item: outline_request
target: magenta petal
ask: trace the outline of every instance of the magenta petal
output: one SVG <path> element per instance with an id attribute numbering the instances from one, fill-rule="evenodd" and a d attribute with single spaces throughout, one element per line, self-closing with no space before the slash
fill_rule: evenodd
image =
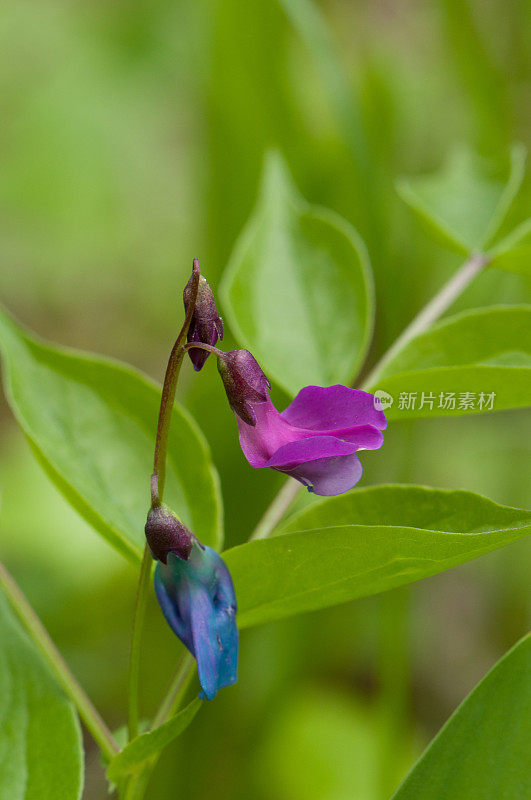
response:
<path id="1" fill-rule="evenodd" d="M 281 448 L 294 440 L 305 438 L 306 434 L 289 425 L 282 417 L 268 397 L 267 401 L 253 404 L 253 409 L 256 421 L 254 426 L 249 425 L 238 416 L 236 418 L 238 427 L 240 444 L 245 455 L 251 466 L 257 468 L 268 466 L 268 460 Z"/>
<path id="2" fill-rule="evenodd" d="M 357 456 L 353 454 L 320 459 L 303 464 L 292 470 L 282 470 L 308 487 L 310 491 L 321 496 L 333 496 L 341 494 L 353 488 L 359 481 L 362 475 L 362 466 Z"/>
<path id="3" fill-rule="evenodd" d="M 382 431 L 370 425 L 361 425 L 349 429 L 339 430 L 335 430 L 332 432 L 325 432 L 342 440 L 356 444 L 358 449 L 364 449 L 371 450 L 378 449 L 382 446 L 384 439 Z"/>
<path id="4" fill-rule="evenodd" d="M 380 430 L 386 429 L 387 422 L 383 412 L 375 408 L 373 395 L 364 391 L 353 389 L 340 385 L 329 387 L 307 386 L 299 392 L 291 404 L 281 414 L 282 418 L 291 425 L 311 430 L 327 432 L 363 425 L 371 425 Z"/>
<path id="5" fill-rule="evenodd" d="M 264 465 L 278 469 L 293 469 L 306 462 L 353 454 L 357 450 L 357 445 L 350 442 L 346 442 L 331 436 L 314 436 L 290 442 L 278 448 Z"/>

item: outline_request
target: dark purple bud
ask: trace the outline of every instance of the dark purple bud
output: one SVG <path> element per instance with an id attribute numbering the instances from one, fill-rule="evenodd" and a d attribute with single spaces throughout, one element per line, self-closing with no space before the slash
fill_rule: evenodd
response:
<path id="1" fill-rule="evenodd" d="M 145 534 L 152 557 L 166 565 L 168 553 L 173 553 L 180 558 L 187 561 L 190 555 L 195 537 L 165 504 L 161 504 L 150 509 L 145 527 Z"/>
<path id="2" fill-rule="evenodd" d="M 205 278 L 201 274 L 199 281 L 196 304 L 187 336 L 187 341 L 207 344 L 212 346 L 216 345 L 218 338 L 223 340 L 223 325 L 222 320 L 218 313 L 213 293 Z M 188 351 L 195 370 L 200 371 L 210 353 L 197 348 L 193 348 Z M 183 298 L 186 313 L 191 297 L 193 275 L 183 291 Z"/>
<path id="3" fill-rule="evenodd" d="M 244 349 L 238 349 L 224 353 L 217 358 L 218 369 L 222 378 L 231 408 L 243 421 L 252 426 L 256 426 L 256 415 L 252 405 L 267 401 L 270 384 L 257 361 L 249 351 Z"/>

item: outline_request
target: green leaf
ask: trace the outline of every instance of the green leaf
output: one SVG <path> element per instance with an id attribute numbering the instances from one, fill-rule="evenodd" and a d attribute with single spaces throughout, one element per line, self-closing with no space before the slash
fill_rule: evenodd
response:
<path id="1" fill-rule="evenodd" d="M 363 243 L 354 229 L 343 219 L 331 211 L 311 206 L 301 197 L 293 184 L 285 164 L 277 153 L 270 153 L 266 159 L 260 196 L 256 208 L 236 245 L 221 286 L 221 295 L 230 324 L 239 341 L 252 351 L 266 372 L 292 395 L 305 385 L 314 383 L 323 385 L 350 381 L 366 352 L 371 336 L 373 320 L 373 294 L 368 257 Z"/>
<path id="2" fill-rule="evenodd" d="M 411 341 L 385 365 L 372 382 L 369 391 L 384 391 L 393 398 L 393 404 L 384 410 L 388 419 L 402 419 L 408 417 L 431 417 L 460 415 L 528 406 L 531 400 L 531 306 L 496 306 L 464 312 L 446 319 Z M 414 407 L 407 407 L 407 396 L 416 394 Z"/>
<path id="3" fill-rule="evenodd" d="M 403 177 L 397 181 L 397 191 L 404 201 L 411 207 L 428 229 L 438 240 L 463 254 L 467 254 L 474 250 L 484 250 L 492 240 L 506 216 L 521 185 L 525 172 L 526 149 L 519 144 L 512 146 L 509 174 L 502 178 L 494 174 L 492 167 L 467 148 L 458 148 L 451 153 L 441 171 L 434 174 L 415 177 Z"/>
<path id="4" fill-rule="evenodd" d="M 6 395 L 17 420 L 30 441 L 39 460 L 68 501 L 114 546 L 135 563 L 141 555 L 144 541 L 144 525 L 150 501 L 149 488 L 160 394 L 160 389 L 143 375 L 118 362 L 45 344 L 22 329 L 0 308 L 0 350 L 3 354 Z M 222 536 L 222 515 L 217 476 L 211 462 L 207 444 L 193 419 L 182 408 L 175 406 L 168 447 L 167 502 L 203 542 L 218 547 Z"/>
<path id="5" fill-rule="evenodd" d="M 531 275 L 531 218 L 530 218 L 517 227 L 514 231 L 501 241 L 496 246 L 489 254 L 491 258 L 489 266 L 491 267 L 513 272 L 518 274 Z"/>
<path id="6" fill-rule="evenodd" d="M 502 506 L 472 492 L 440 490 L 415 486 L 388 485 L 362 489 L 317 503 L 288 519 L 274 538 L 250 542 L 227 551 L 223 556 L 233 576 L 238 602 L 238 624 L 245 627 L 371 595 L 433 575 L 503 546 L 528 534 L 531 529 L 531 511 Z"/>
<path id="7" fill-rule="evenodd" d="M 200 707 L 202 701 L 196 697 L 191 703 L 166 722 L 154 730 L 143 734 L 132 740 L 111 762 L 107 770 L 107 778 L 115 784 L 125 776 L 137 772 L 148 761 L 157 755 L 189 726 Z"/>
<path id="8" fill-rule="evenodd" d="M 76 800 L 81 797 L 83 785 L 83 753 L 81 731 L 75 710 L 64 694 L 18 621 L 4 595 L 0 593 L 0 797 L 10 800 Z"/>
<path id="9" fill-rule="evenodd" d="M 432 742 L 393 797 L 396 800 L 446 800 L 450 798 L 454 800 L 524 800 L 531 797 L 531 771 L 529 767 L 529 745 L 531 738 L 531 635 L 527 635 L 500 660 L 464 701 Z"/>

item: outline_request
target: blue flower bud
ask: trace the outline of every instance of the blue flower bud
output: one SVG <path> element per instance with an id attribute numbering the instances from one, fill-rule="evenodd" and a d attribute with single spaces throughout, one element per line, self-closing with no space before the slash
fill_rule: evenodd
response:
<path id="1" fill-rule="evenodd" d="M 172 553 L 168 554 L 166 564 L 159 562 L 155 572 L 155 592 L 164 615 L 172 630 L 196 659 L 203 698 L 212 699 L 220 689 L 235 683 L 237 679 L 238 648 L 239 636 L 236 624 L 236 600 L 231 576 L 222 558 L 211 548 L 194 542 L 188 560 L 184 561 Z"/>

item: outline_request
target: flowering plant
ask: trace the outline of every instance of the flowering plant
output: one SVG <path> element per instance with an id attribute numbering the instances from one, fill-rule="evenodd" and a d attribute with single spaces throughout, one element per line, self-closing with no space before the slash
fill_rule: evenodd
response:
<path id="1" fill-rule="evenodd" d="M 401 484 L 359 485 L 364 467 L 385 461 L 384 434 L 389 419 L 388 444 L 400 419 L 488 412 L 528 404 L 527 361 L 531 350 L 522 331 L 531 329 L 528 306 L 495 306 L 438 319 L 486 267 L 510 252 L 515 238 L 491 242 L 518 186 L 518 149 L 506 187 L 498 187 L 499 207 L 481 242 L 469 246 L 464 264 L 361 379 L 372 330 L 372 288 L 366 251 L 356 232 L 342 220 L 301 200 L 279 155 L 268 156 L 262 199 L 232 258 L 219 289 L 232 332 L 243 347 L 221 350 L 224 330 L 215 295 L 194 258 L 191 276 L 184 289 L 184 320 L 170 354 L 162 389 L 139 373 L 117 362 L 45 344 L 0 309 L 0 337 L 6 395 L 16 418 L 46 471 L 70 503 L 138 572 L 127 680 L 127 730 L 112 730 L 73 675 L 27 598 L 4 566 L 0 564 L 0 673 L 6 722 L 0 737 L 0 796 L 14 800 L 44 797 L 77 800 L 82 789 L 80 718 L 101 751 L 109 787 L 124 800 L 146 797 L 164 748 L 187 731 L 198 711 L 208 716 L 221 689 L 223 697 L 238 697 L 238 674 L 251 672 L 250 661 L 239 657 L 240 630 L 401 587 L 501 547 L 526 535 L 531 527 L 531 512 L 499 504 L 471 492 Z M 526 797 L 520 760 L 501 752 L 501 769 L 493 768 L 501 727 L 519 755 L 527 743 L 529 720 L 524 714 L 531 641 L 528 636 L 513 648 L 476 688 L 398 789 L 397 800 L 431 797 L 462 797 L 471 785 L 475 797 L 505 797 L 500 769 L 510 776 L 516 797 Z M 214 358 L 236 423 L 241 449 L 258 482 L 268 480 L 267 466 L 285 481 L 247 539 L 223 550 L 220 482 L 198 423 L 175 400 L 181 369 L 188 356 L 199 381 L 207 381 Z M 144 719 L 145 688 L 158 689 L 155 670 L 171 671 L 158 649 L 146 646 L 146 617 L 153 628 L 166 620 L 165 633 L 179 652 L 175 674 L 157 709 Z M 218 385 L 208 393 L 209 418 L 220 419 L 226 403 Z M 83 571 L 74 541 L 68 541 L 68 567 Z M 455 752 L 467 752 L 474 774 L 463 763 L 455 770 Z M 275 394 L 293 398 L 280 413 L 270 396 Z M 396 784 L 403 768 L 393 757 L 389 783 Z M 471 405 L 470 396 L 495 398 L 496 402 Z M 420 403 L 393 401 L 407 394 L 422 398 Z M 462 403 L 448 403 L 445 397 L 466 395 Z M 414 453 L 404 450 L 403 457 L 408 464 Z"/>

